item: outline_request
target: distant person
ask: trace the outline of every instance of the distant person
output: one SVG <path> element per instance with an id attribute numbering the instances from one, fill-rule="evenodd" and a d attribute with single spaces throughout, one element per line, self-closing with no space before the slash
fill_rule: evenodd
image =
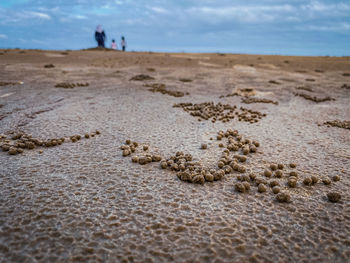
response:
<path id="1" fill-rule="evenodd" d="M 106 36 L 104 31 L 101 25 L 98 25 L 95 32 L 95 40 L 97 41 L 98 45 L 98 47 L 100 47 L 104 48 L 105 46 L 105 42 Z"/>
<path id="2" fill-rule="evenodd" d="M 121 39 L 121 43 L 122 51 L 125 51 L 126 47 L 126 42 L 124 36 L 122 36 Z"/>
<path id="3" fill-rule="evenodd" d="M 116 44 L 114 39 L 112 39 L 111 49 L 117 50 L 117 44 Z"/>

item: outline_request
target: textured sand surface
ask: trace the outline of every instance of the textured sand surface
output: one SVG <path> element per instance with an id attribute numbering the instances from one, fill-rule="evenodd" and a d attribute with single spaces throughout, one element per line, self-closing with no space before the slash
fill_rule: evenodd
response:
<path id="1" fill-rule="evenodd" d="M 16 155 L 0 151 L 0 262 L 291 262 L 350 262 L 350 130 L 323 124 L 333 120 L 350 121 L 350 59 L 330 57 L 294 57 L 247 55 L 207 54 L 127 53 L 105 51 L 36 51 L 0 50 L 0 133 L 10 138 L 12 134 L 21 131 L 41 139 L 66 137 L 64 144 L 53 147 L 37 147 Z M 291 195 L 291 203 L 278 203 L 269 185 L 266 192 L 259 193 L 253 181 L 249 192 L 239 193 L 235 189 L 239 172 L 232 172 L 219 181 L 194 184 L 180 181 L 173 171 L 161 169 L 158 162 L 142 165 L 132 163 L 130 157 L 123 157 L 120 148 L 127 139 L 149 145 L 149 151 L 167 158 L 179 151 L 192 154 L 194 159 L 209 168 L 217 169 L 217 162 L 223 151 L 216 139 L 218 131 L 237 130 L 243 137 L 260 142 L 257 153 L 248 155 L 245 174 L 253 173 L 269 181 L 278 180 L 281 190 Z M 174 108 L 173 104 L 187 102 L 198 103 L 211 102 L 243 107 L 267 114 L 256 123 L 251 123 L 234 118 L 228 122 L 204 120 L 199 121 L 181 108 Z M 285 164 L 282 178 L 266 178 L 262 175 L 272 162 Z M 68 136 L 94 132 L 98 128 L 100 135 L 72 143 Z M 300 177 L 296 188 L 287 187 L 288 172 L 296 170 Z M 246 91 L 259 101 L 270 100 L 277 103 L 242 103 Z M 167 92 L 150 92 L 148 86 L 156 83 L 165 84 Z M 303 179 L 315 174 L 321 181 L 311 186 L 303 185 Z M 295 95 L 300 93 L 321 99 L 328 96 L 335 100 L 317 102 Z M 329 202 L 326 194 L 330 192 L 341 193 L 341 200 L 336 203 Z M 130 81 L 132 77 L 141 74 L 150 75 L 154 80 Z M 182 92 L 184 96 L 175 98 L 168 91 Z M 331 178 L 331 185 L 325 185 L 321 179 Z M 206 143 L 209 149 L 201 150 L 201 143 Z M 293 169 L 286 166 L 292 162 L 298 165 Z M 340 181 L 334 182 L 332 177 L 340 175 Z M 55 87 L 58 83 L 75 84 Z M 0 144 L 6 143 L 3 137 Z"/>

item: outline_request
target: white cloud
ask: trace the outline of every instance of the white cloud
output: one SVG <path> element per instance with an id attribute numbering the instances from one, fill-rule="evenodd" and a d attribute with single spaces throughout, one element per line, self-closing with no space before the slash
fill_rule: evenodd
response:
<path id="1" fill-rule="evenodd" d="M 51 16 L 45 13 L 32 11 L 27 11 L 23 13 L 23 16 L 29 18 L 38 18 L 48 20 L 52 19 L 51 18 Z"/>
<path id="2" fill-rule="evenodd" d="M 0 34 L 0 38 L 3 39 L 7 39 L 8 38 L 7 35 L 3 34 Z"/>
<path id="3" fill-rule="evenodd" d="M 196 16 L 202 17 L 212 22 L 220 22 L 223 20 L 236 20 L 242 22 L 254 23 L 259 22 L 270 22 L 275 20 L 286 14 L 294 12 L 295 8 L 290 5 L 279 5 L 267 6 L 269 5 L 261 6 L 237 6 L 215 7 L 211 7 L 207 6 L 203 7 L 197 7 L 191 8 L 187 10 L 191 15 Z"/>
<path id="4" fill-rule="evenodd" d="M 151 11 L 152 10 L 157 13 L 162 14 L 167 14 L 169 13 L 168 10 L 164 9 L 165 8 L 154 6 L 156 7 L 151 7 Z"/>

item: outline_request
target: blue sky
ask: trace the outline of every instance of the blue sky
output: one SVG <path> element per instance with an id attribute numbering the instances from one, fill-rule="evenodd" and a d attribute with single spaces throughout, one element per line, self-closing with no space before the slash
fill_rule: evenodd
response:
<path id="1" fill-rule="evenodd" d="M 160 0 L 42 0 L 0 0 L 0 48 L 79 49 L 96 46 L 93 36 L 97 24 L 102 24 L 107 34 L 107 46 L 114 37 L 119 45 L 121 35 L 125 35 L 128 45 L 127 50 L 143 51 L 208 52 L 302 55 L 330 55 L 341 56 L 350 55 L 350 0 L 259 0 L 174 0 L 170 1 Z"/>

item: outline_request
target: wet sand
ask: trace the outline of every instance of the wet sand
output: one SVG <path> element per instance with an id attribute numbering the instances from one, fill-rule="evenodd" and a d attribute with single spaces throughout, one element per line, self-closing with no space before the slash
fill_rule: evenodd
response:
<path id="1" fill-rule="evenodd" d="M 10 155 L 8 151 L 0 151 L 0 262 L 278 262 L 349 262 L 350 258 L 350 122 L 350 58 L 266 56 L 259 55 L 147 53 L 103 51 L 72 51 L 0 50 L 0 144 L 22 149 L 23 153 Z M 217 180 L 182 180 L 173 162 L 163 170 L 158 160 L 142 165 L 132 162 L 133 156 L 157 155 L 168 160 L 178 152 L 191 154 L 193 159 L 204 170 L 218 173 L 223 162 L 225 174 Z M 180 103 L 199 104 L 212 101 L 216 109 L 189 109 L 173 106 Z M 126 140 L 139 143 L 134 152 L 124 158 L 120 147 L 126 144 Z M 276 187 L 291 198 L 289 202 L 278 202 Z M 244 147 L 253 147 L 252 140 L 259 142 L 255 152 L 244 153 Z M 246 111 L 240 107 L 261 113 L 254 117 L 239 115 Z M 339 202 L 329 202 L 328 193 L 341 194 Z M 33 136 L 28 139 L 10 139 L 20 132 Z M 243 166 L 244 170 L 229 169 L 229 160 Z M 272 164 L 283 164 L 282 176 L 278 176 Z M 228 110 L 219 112 L 224 104 L 236 106 L 231 114 Z M 237 131 L 242 138 L 226 136 L 227 130 Z M 51 146 L 52 139 L 66 138 L 60 145 Z M 237 151 L 227 150 L 229 140 L 238 147 Z M 290 187 L 291 172 L 295 172 L 296 186 Z M 81 135 L 81 139 L 74 142 L 73 135 Z M 242 163 L 235 155 L 247 157 Z M 28 145 L 35 137 L 39 144 Z M 192 172 L 199 176 L 198 166 Z M 39 143 L 51 142 L 47 147 Z"/>

